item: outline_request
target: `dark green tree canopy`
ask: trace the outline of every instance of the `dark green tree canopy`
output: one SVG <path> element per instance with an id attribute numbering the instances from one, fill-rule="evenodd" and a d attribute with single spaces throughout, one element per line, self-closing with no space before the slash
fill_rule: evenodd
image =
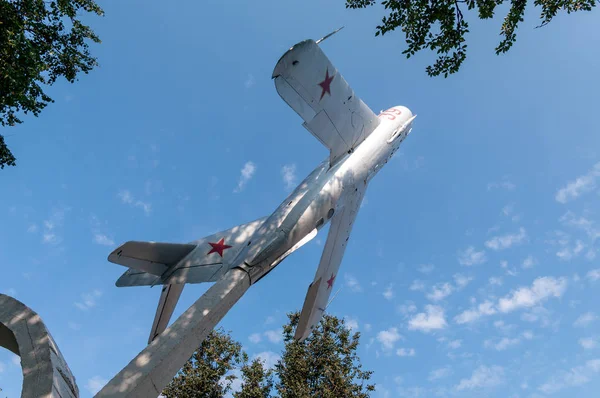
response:
<path id="1" fill-rule="evenodd" d="M 168 398 L 184 398 L 188 397 L 221 398 L 231 390 L 231 385 L 236 376 L 230 372 L 247 362 L 247 355 L 243 352 L 241 344 L 235 341 L 221 329 L 212 331 L 203 341 L 200 346 L 161 394 Z"/>
<path id="2" fill-rule="evenodd" d="M 351 398 L 369 398 L 369 392 L 376 390 L 374 385 L 366 384 L 372 375 L 372 371 L 363 371 L 356 351 L 358 347 L 360 336 L 359 332 L 352 334 L 346 327 L 342 319 L 326 314 L 308 338 L 300 343 L 293 339 L 294 332 L 299 320 L 299 312 L 288 314 L 289 323 L 284 326 L 284 336 L 285 348 L 281 360 L 276 364 L 275 369 L 279 379 L 276 384 L 276 388 L 281 398 L 336 398 L 340 397 Z"/>
<path id="3" fill-rule="evenodd" d="M 241 390 L 233 393 L 233 398 L 267 398 L 271 397 L 271 392 L 274 383 L 273 378 L 273 369 L 264 369 L 262 362 L 258 358 L 253 360 L 250 364 L 244 364 L 241 369 L 242 379 Z"/>
<path id="4" fill-rule="evenodd" d="M 80 72 L 88 73 L 98 62 L 90 55 L 87 40 L 101 42 L 91 29 L 80 21 L 78 14 L 83 11 L 103 16 L 103 10 L 92 0 L 0 0 L 0 125 L 5 126 L 12 126 L 23 121 L 16 115 L 20 112 L 37 115 L 53 100 L 44 91 L 42 85 L 51 86 L 60 76 L 73 83 Z M 0 169 L 6 165 L 14 166 L 16 160 L 0 134 Z"/>
<path id="5" fill-rule="evenodd" d="M 388 13 L 376 28 L 376 37 L 399 28 L 404 32 L 408 48 L 402 52 L 408 58 L 423 49 L 429 49 L 439 54 L 433 65 L 427 66 L 426 71 L 429 76 L 448 75 L 457 72 L 465 59 L 467 50 L 466 35 L 470 30 L 463 13 L 467 11 L 476 10 L 479 19 L 489 19 L 493 17 L 497 7 L 507 2 L 503 0 L 443 0 L 439 1 L 417 0 L 384 0 L 380 2 Z M 510 9 L 505 17 L 500 30 L 501 40 L 495 50 L 496 54 L 506 53 L 516 41 L 516 30 L 524 15 L 528 0 L 510 0 Z M 541 22 L 538 27 L 547 25 L 560 12 L 590 11 L 596 6 L 597 0 L 534 0 L 534 5 L 541 8 Z M 346 0 L 346 8 L 365 8 L 375 4 L 376 0 Z"/>

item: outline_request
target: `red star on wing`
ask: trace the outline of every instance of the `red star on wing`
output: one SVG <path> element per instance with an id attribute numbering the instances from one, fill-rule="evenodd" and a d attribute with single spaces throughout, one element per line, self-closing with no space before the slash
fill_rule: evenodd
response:
<path id="1" fill-rule="evenodd" d="M 324 80 L 318 84 L 322 89 L 320 100 L 323 98 L 326 92 L 331 96 L 330 85 L 335 75 L 329 76 L 328 72 L 328 68 L 326 71 L 326 75 Z"/>
<path id="2" fill-rule="evenodd" d="M 332 274 L 329 280 L 326 281 L 328 286 L 328 289 L 331 288 L 334 282 L 335 278 L 334 274 Z"/>
<path id="3" fill-rule="evenodd" d="M 221 238 L 220 242 L 214 243 L 209 242 L 209 245 L 213 246 L 212 247 L 212 249 L 208 252 L 207 256 L 213 253 L 218 253 L 222 258 L 223 256 L 223 251 L 227 249 L 232 247 L 232 246 L 224 244 L 224 238 Z"/>

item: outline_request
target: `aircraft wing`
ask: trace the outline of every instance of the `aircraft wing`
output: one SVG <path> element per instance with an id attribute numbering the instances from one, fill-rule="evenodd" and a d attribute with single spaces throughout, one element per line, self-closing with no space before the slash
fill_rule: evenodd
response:
<path id="1" fill-rule="evenodd" d="M 355 93 L 314 40 L 305 40 L 295 45 L 282 56 L 276 65 L 272 76 L 275 80 L 276 90 L 281 97 L 304 121 L 303 126 L 330 150 L 330 164 L 332 165 L 350 150 L 352 150 L 374 131 L 381 121 L 377 116 Z"/>
<path id="2" fill-rule="evenodd" d="M 311 332 L 313 328 L 320 320 L 326 308 L 347 244 L 358 211 L 367 187 L 363 185 L 357 191 L 351 190 L 342 207 L 333 215 L 328 235 L 318 268 L 313 281 L 309 287 L 302 310 L 294 338 L 299 341 L 303 341 Z"/>

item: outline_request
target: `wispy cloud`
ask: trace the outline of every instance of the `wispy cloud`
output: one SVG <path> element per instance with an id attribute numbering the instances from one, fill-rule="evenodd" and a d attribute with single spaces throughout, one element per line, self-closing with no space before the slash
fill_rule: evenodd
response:
<path id="1" fill-rule="evenodd" d="M 89 293 L 85 293 L 81 295 L 82 300 L 74 303 L 76 307 L 82 310 L 86 311 L 90 309 L 96 305 L 96 300 L 102 296 L 102 291 L 96 289 Z"/>
<path id="2" fill-rule="evenodd" d="M 87 380 L 86 387 L 89 390 L 92 395 L 94 395 L 100 391 L 108 382 L 108 380 L 103 378 L 99 376 L 95 376 Z"/>
<path id="3" fill-rule="evenodd" d="M 435 268 L 436 267 L 432 264 L 422 264 L 417 267 L 418 271 L 422 273 L 427 274 L 431 273 Z"/>
<path id="4" fill-rule="evenodd" d="M 434 301 L 438 301 L 442 300 L 454 292 L 454 288 L 451 284 L 446 282 L 447 283 L 440 283 L 433 286 L 431 292 L 427 296 L 428 299 Z"/>
<path id="5" fill-rule="evenodd" d="M 412 317 L 409 321 L 408 326 L 409 330 L 418 330 L 424 332 L 429 332 L 433 330 L 437 330 L 445 328 L 447 325 L 445 318 L 444 311 L 442 307 L 433 305 L 425 305 L 425 313 L 419 313 Z"/>
<path id="6" fill-rule="evenodd" d="M 282 341 L 283 339 L 283 331 L 281 330 L 269 330 L 264 332 L 265 337 L 272 343 L 278 343 Z"/>
<path id="7" fill-rule="evenodd" d="M 491 191 L 493 189 L 499 189 L 497 188 L 504 189 L 510 191 L 514 190 L 517 186 L 515 184 L 511 182 L 507 176 L 504 176 L 500 182 L 494 182 L 488 183 L 487 188 L 488 191 Z"/>
<path id="8" fill-rule="evenodd" d="M 509 348 L 517 345 L 521 343 L 522 339 L 531 340 L 533 336 L 532 332 L 526 330 L 521 336 L 517 337 L 510 338 L 508 337 L 504 337 L 499 340 L 495 342 L 490 339 L 484 340 L 484 347 L 493 349 L 497 351 L 503 351 Z"/>
<path id="9" fill-rule="evenodd" d="M 531 287 L 522 287 L 514 291 L 505 297 L 500 299 L 498 303 L 498 309 L 502 312 L 510 312 L 522 308 L 527 308 L 532 307 L 542 302 L 551 297 L 561 297 L 567 286 L 567 278 L 540 277 L 534 280 Z"/>
<path id="10" fill-rule="evenodd" d="M 285 186 L 286 191 L 290 191 L 295 188 L 297 184 L 296 169 L 296 164 L 290 164 L 288 165 L 284 165 L 281 171 L 282 176 Z"/>
<path id="11" fill-rule="evenodd" d="M 113 240 L 106 235 L 98 233 L 97 232 L 94 236 L 94 242 L 101 245 L 109 246 L 113 246 L 114 244 L 114 240 Z"/>
<path id="12" fill-rule="evenodd" d="M 135 199 L 129 190 L 120 190 L 118 196 L 122 203 L 126 204 L 143 209 L 144 213 L 148 216 L 151 212 L 152 208 L 150 203 L 142 201 L 143 200 Z"/>
<path id="13" fill-rule="evenodd" d="M 537 262 L 537 261 L 533 256 L 529 255 L 524 261 L 523 259 L 522 267 L 526 269 L 531 268 L 538 263 Z"/>
<path id="14" fill-rule="evenodd" d="M 527 239 L 527 235 L 525 230 L 522 226 L 517 233 L 512 234 L 508 234 L 501 236 L 497 236 L 485 242 L 485 246 L 491 249 L 496 250 L 500 250 L 509 248 L 514 245 L 522 243 Z"/>
<path id="15" fill-rule="evenodd" d="M 53 208 L 48 219 L 44 220 L 43 225 L 42 238 L 42 242 L 47 244 L 56 245 L 62 242 L 62 237 L 59 231 L 63 225 L 64 220 L 66 212 L 71 209 L 68 207 Z"/>
<path id="16" fill-rule="evenodd" d="M 450 376 L 452 372 L 451 368 L 448 366 L 442 368 L 436 369 L 430 372 L 428 379 L 429 381 L 433 381 L 441 379 Z"/>
<path id="17" fill-rule="evenodd" d="M 411 357 L 415 356 L 415 352 L 414 348 L 400 348 L 396 350 L 396 355 L 397 355 L 401 357 Z"/>
<path id="18" fill-rule="evenodd" d="M 255 84 L 255 79 L 253 75 L 249 73 L 245 81 L 244 86 L 248 89 L 254 86 Z"/>
<path id="19" fill-rule="evenodd" d="M 344 274 L 345 283 L 348 288 L 353 292 L 362 292 L 362 287 L 357 279 L 357 278 L 352 275 L 348 274 Z"/>
<path id="20" fill-rule="evenodd" d="M 475 307 L 465 311 L 458 315 L 454 318 L 455 322 L 459 324 L 471 323 L 475 321 L 484 316 L 491 315 L 495 314 L 497 312 L 494 305 L 491 301 L 487 300 Z"/>
<path id="21" fill-rule="evenodd" d="M 248 337 L 249 341 L 255 344 L 259 343 L 262 339 L 261 334 L 259 333 L 253 333 Z"/>
<path id="22" fill-rule="evenodd" d="M 241 173 L 238 185 L 234 191 L 235 193 L 240 192 L 243 190 L 247 183 L 251 180 L 255 173 L 257 168 L 255 164 L 251 161 L 246 162 L 241 170 Z"/>
<path id="23" fill-rule="evenodd" d="M 579 316 L 574 323 L 575 328 L 576 327 L 585 327 L 587 326 L 598 319 L 597 315 L 591 312 L 587 312 Z"/>
<path id="24" fill-rule="evenodd" d="M 479 265 L 485 263 L 487 260 L 485 253 L 485 251 L 476 251 L 473 246 L 469 246 L 465 251 L 459 252 L 458 260 L 461 265 L 468 266 Z"/>
<path id="25" fill-rule="evenodd" d="M 383 295 L 387 300 L 391 300 L 395 295 L 394 291 L 393 290 L 393 284 L 389 284 L 385 290 L 384 289 Z"/>
<path id="26" fill-rule="evenodd" d="M 504 383 L 504 369 L 499 366 L 494 366 L 488 367 L 482 365 L 473 372 L 471 377 L 469 378 L 462 379 L 456 387 L 456 390 L 460 391 L 465 390 L 469 390 L 481 388 L 489 388 L 497 386 Z"/>
<path id="27" fill-rule="evenodd" d="M 594 337 L 589 337 L 587 338 L 583 338 L 579 339 L 579 344 L 586 350 L 590 350 L 598 347 L 598 339 Z"/>
<path id="28" fill-rule="evenodd" d="M 398 333 L 398 329 L 395 327 L 391 328 L 378 332 L 376 339 L 380 342 L 384 350 L 392 350 L 396 342 L 403 337 Z"/>
<path id="29" fill-rule="evenodd" d="M 585 174 L 568 183 L 565 187 L 561 188 L 556 194 L 555 199 L 560 203 L 564 204 L 579 197 L 581 195 L 592 190 L 596 187 L 596 180 L 600 175 L 600 161 L 594 165 L 592 169 Z"/>
<path id="30" fill-rule="evenodd" d="M 355 318 L 349 317 L 350 316 L 345 316 L 344 319 L 345 327 L 352 332 L 353 332 L 357 331 L 359 327 L 358 322 L 359 321 Z"/>
<path id="31" fill-rule="evenodd" d="M 422 281 L 418 280 L 414 280 L 409 288 L 412 291 L 422 291 L 425 289 L 425 285 Z"/>
<path id="32" fill-rule="evenodd" d="M 600 359 L 587 360 L 584 365 L 571 368 L 569 371 L 562 371 L 553 376 L 552 378 L 538 388 L 538 390 L 546 394 L 553 394 L 565 388 L 579 386 L 583 385 L 596 378 L 596 374 L 600 373 Z"/>
<path id="33" fill-rule="evenodd" d="M 596 269 L 594 269 L 587 272 L 586 277 L 587 278 L 591 281 L 596 281 L 600 279 L 600 268 Z"/>

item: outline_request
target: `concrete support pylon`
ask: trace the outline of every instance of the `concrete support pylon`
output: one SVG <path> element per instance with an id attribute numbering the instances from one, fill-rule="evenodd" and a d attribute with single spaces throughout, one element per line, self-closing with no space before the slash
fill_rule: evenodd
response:
<path id="1" fill-rule="evenodd" d="M 234 267 L 208 290 L 169 327 L 145 348 L 124 368 L 97 393 L 93 398 L 140 398 L 157 397 L 192 355 L 209 333 L 248 289 L 250 285 L 250 279 L 247 272 Z"/>
<path id="2" fill-rule="evenodd" d="M 55 342 L 39 315 L 21 302 L 7 295 L 0 294 L 0 347 L 4 347 L 21 357 L 21 364 L 23 376 L 22 398 L 79 398 L 79 392 L 75 379 Z"/>

